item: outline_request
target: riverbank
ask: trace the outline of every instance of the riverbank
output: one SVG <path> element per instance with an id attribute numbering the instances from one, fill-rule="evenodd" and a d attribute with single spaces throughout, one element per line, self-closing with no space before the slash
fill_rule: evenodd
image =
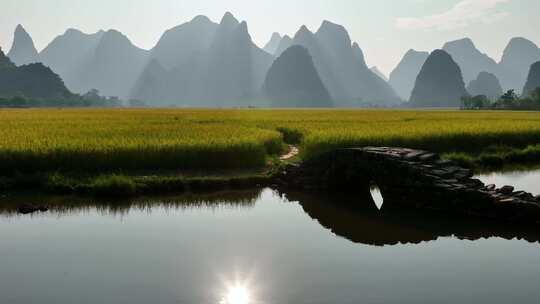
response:
<path id="1" fill-rule="evenodd" d="M 298 164 L 303 160 L 298 156 L 300 152 L 294 145 L 280 157 L 269 160 L 266 167 L 257 169 L 206 171 L 189 171 L 177 172 L 173 171 L 145 172 L 110 172 L 97 174 L 64 173 L 60 172 L 48 173 L 18 174 L 0 177 L 0 194 L 5 193 L 38 192 L 48 195 L 72 195 L 94 197 L 125 198 L 148 195 L 170 195 L 186 193 L 209 193 L 222 191 L 250 189 L 264 187 L 271 187 L 277 183 L 286 166 L 293 164 Z M 490 161 L 487 166 L 484 158 L 472 155 L 456 153 L 444 155 L 443 159 L 451 161 L 457 165 L 472 169 L 477 174 L 497 172 L 512 172 L 527 171 L 533 168 L 540 168 L 538 161 L 524 162 L 522 160 L 531 158 L 519 158 L 505 159 L 501 162 Z M 466 157 L 464 162 L 460 157 Z"/>
<path id="2" fill-rule="evenodd" d="M 530 145 L 525 147 L 494 146 L 488 147 L 485 150 L 478 153 L 464 152 L 452 152 L 443 154 L 443 158 L 453 161 L 461 166 L 480 171 L 501 170 L 506 168 L 515 169 L 525 168 L 539 165 L 540 161 L 540 145 Z"/>
<path id="3" fill-rule="evenodd" d="M 188 192 L 211 192 L 218 191 L 247 189 L 271 185 L 272 173 L 265 170 L 260 171 L 222 173 L 207 173 L 207 175 L 160 175 L 156 174 L 144 175 L 113 173 L 85 176 L 59 173 L 23 175 L 18 175 L 0 178 L 0 192 L 7 193 L 27 192 L 29 191 L 55 195 L 75 195 L 101 197 L 112 197 L 121 198 L 145 195 L 154 195 L 177 194 Z"/>

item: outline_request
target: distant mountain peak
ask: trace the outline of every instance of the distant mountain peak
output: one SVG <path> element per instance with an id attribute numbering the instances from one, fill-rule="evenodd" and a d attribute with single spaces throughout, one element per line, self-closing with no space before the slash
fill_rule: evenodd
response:
<path id="1" fill-rule="evenodd" d="M 221 20 L 220 24 L 222 25 L 229 26 L 235 26 L 239 24 L 239 21 L 235 18 L 233 14 L 229 12 L 226 12 Z"/>
<path id="2" fill-rule="evenodd" d="M 448 42 L 443 47 L 444 50 L 451 55 L 453 59 L 461 68 L 464 80 L 467 83 L 477 78 L 478 74 L 483 71 L 495 73 L 497 70 L 497 65 L 496 61 L 478 49 L 470 38 L 465 38 Z"/>
<path id="3" fill-rule="evenodd" d="M 365 56 L 364 53 L 357 42 L 355 42 L 352 44 L 352 48 L 353 52 L 358 60 L 360 65 L 367 68 L 367 64 L 365 60 Z"/>
<path id="4" fill-rule="evenodd" d="M 293 39 L 288 35 L 284 35 L 281 39 L 277 48 L 275 52 L 274 53 L 275 56 L 278 57 L 287 49 L 292 45 L 293 41 Z"/>
<path id="5" fill-rule="evenodd" d="M 513 37 L 504 50 L 503 55 L 499 64 L 501 71 L 499 77 L 504 90 L 513 89 L 519 91 L 527 80 L 528 73 L 532 64 L 540 60 L 540 49 L 534 42 L 522 37 Z"/>
<path id="6" fill-rule="evenodd" d="M 421 69 L 429 55 L 429 52 L 419 51 L 413 49 L 409 49 L 398 64 L 390 74 L 389 83 L 403 100 L 409 100 L 413 89 L 414 88 L 416 79 Z"/>
<path id="7" fill-rule="evenodd" d="M 536 44 L 530 40 L 523 37 L 514 37 L 510 40 L 509 45 L 521 44 L 520 45 L 526 44 L 530 46 L 536 46 Z"/>
<path id="8" fill-rule="evenodd" d="M 536 51 L 539 49 L 537 45 L 533 42 L 532 41 L 522 37 L 515 37 L 510 40 L 503 53 L 503 57 L 502 61 L 504 61 L 506 56 L 513 55 L 512 52 L 531 51 Z"/>
<path id="9" fill-rule="evenodd" d="M 103 33 L 106 35 L 121 37 L 126 38 L 128 37 L 121 32 L 115 29 L 110 29 L 106 31 Z"/>
<path id="10" fill-rule="evenodd" d="M 135 47 L 129 38 L 121 32 L 117 30 L 113 29 L 110 29 L 103 33 L 103 36 L 101 37 L 100 46 L 105 46 L 114 45 L 118 46 L 120 45 L 127 46 L 131 47 L 131 46 Z M 99 45 L 98 48 L 99 50 Z"/>
<path id="11" fill-rule="evenodd" d="M 268 53 L 274 55 L 278 49 L 281 42 L 283 38 L 282 37 L 280 33 L 274 32 L 271 37 L 270 39 L 264 47 L 263 49 Z"/>
<path id="12" fill-rule="evenodd" d="M 28 42 L 32 41 L 32 39 L 28 33 L 21 24 L 18 24 L 15 30 L 14 35 L 14 39 L 15 39 L 14 43 L 17 42 Z"/>
<path id="13" fill-rule="evenodd" d="M 302 25 L 299 30 L 298 32 L 302 32 L 301 33 L 305 32 L 314 33 L 310 31 L 312 30 L 308 30 L 310 29 L 305 25 Z"/>
<path id="14" fill-rule="evenodd" d="M 245 30 L 246 32 L 248 29 L 248 25 L 247 21 L 243 21 L 239 24 L 239 28 L 243 31 Z"/>
<path id="15" fill-rule="evenodd" d="M 203 15 L 198 15 L 192 19 L 191 22 L 196 23 L 205 23 L 212 22 L 207 16 Z"/>
<path id="16" fill-rule="evenodd" d="M 351 39 L 348 32 L 344 26 L 331 22 L 327 20 L 324 20 L 321 25 L 316 34 L 316 35 L 325 37 L 334 41 L 345 44 L 349 47 L 351 46 Z"/>
<path id="17" fill-rule="evenodd" d="M 68 28 L 64 33 L 64 35 L 82 34 L 83 34 L 83 32 L 77 29 L 73 28 Z"/>
<path id="18" fill-rule="evenodd" d="M 322 31 L 329 30 L 341 32 L 347 32 L 346 28 L 343 25 L 337 24 L 327 20 L 324 20 L 321 25 L 318 31 Z"/>
<path id="19" fill-rule="evenodd" d="M 298 31 L 295 35 L 294 40 L 298 39 L 302 37 L 311 37 L 315 34 L 305 25 L 302 25 Z"/>
<path id="20" fill-rule="evenodd" d="M 476 49 L 476 47 L 473 41 L 469 38 L 464 38 L 460 39 L 448 42 L 443 46 L 443 49 L 454 47 L 461 47 L 472 48 Z"/>
<path id="21" fill-rule="evenodd" d="M 425 54 L 429 55 L 429 52 L 425 51 L 418 51 L 414 49 L 410 49 L 406 52 L 405 56 L 411 56 L 419 54 Z"/>
<path id="22" fill-rule="evenodd" d="M 277 39 L 277 38 L 281 39 L 282 37 L 280 33 L 276 32 L 274 32 L 271 37 L 271 39 Z"/>
<path id="23" fill-rule="evenodd" d="M 14 36 L 13 43 L 12 47 L 7 56 L 17 65 L 23 65 L 32 63 L 39 62 L 39 56 L 33 41 L 31 37 L 21 24 L 18 24 L 14 32 Z"/>
<path id="24" fill-rule="evenodd" d="M 328 20 L 323 20 L 322 25 L 321 23 L 320 29 L 332 28 L 334 29 L 345 30 L 345 27 L 336 23 L 332 22 Z"/>

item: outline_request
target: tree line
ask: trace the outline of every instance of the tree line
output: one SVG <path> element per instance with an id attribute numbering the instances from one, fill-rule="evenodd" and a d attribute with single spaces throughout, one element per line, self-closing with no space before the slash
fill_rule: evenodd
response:
<path id="1" fill-rule="evenodd" d="M 539 87 L 531 91 L 529 95 L 520 97 L 515 92 L 515 90 L 509 90 L 496 100 L 495 101 L 491 100 L 485 95 L 469 96 L 463 97 L 461 101 L 462 102 L 461 109 L 466 110 L 525 110 L 523 111 L 532 110 L 540 110 L 540 87 Z"/>

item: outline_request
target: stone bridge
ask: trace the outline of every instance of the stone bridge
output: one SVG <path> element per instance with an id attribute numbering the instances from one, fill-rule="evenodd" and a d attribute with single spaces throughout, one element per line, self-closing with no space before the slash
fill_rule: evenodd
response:
<path id="1" fill-rule="evenodd" d="M 512 221 L 540 223 L 540 198 L 523 191 L 514 191 L 514 187 L 506 186 L 498 189 L 495 185 L 486 185 L 473 177 L 472 171 L 458 166 L 453 162 L 441 159 L 439 155 L 425 151 L 402 148 L 376 147 L 367 147 L 336 150 L 299 165 L 289 165 L 277 178 L 278 184 L 287 189 L 319 191 L 350 192 L 363 198 L 370 194 L 370 189 L 376 185 L 381 191 L 385 205 L 389 204 L 415 208 L 435 210 Z"/>

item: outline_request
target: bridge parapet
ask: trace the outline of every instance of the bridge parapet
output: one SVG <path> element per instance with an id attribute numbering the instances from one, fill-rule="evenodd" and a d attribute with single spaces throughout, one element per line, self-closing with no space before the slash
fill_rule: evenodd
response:
<path id="1" fill-rule="evenodd" d="M 540 197 L 535 197 L 530 193 L 523 191 L 516 191 L 510 186 L 498 188 L 494 185 L 486 185 L 481 181 L 474 178 L 471 170 L 463 168 L 450 161 L 442 160 L 438 154 L 426 151 L 403 148 L 381 147 L 366 147 L 336 150 L 297 166 L 289 166 L 277 180 L 282 186 L 296 189 L 326 191 L 356 192 L 363 196 L 374 185 L 378 186 L 384 198 L 384 204 L 396 204 L 410 207 L 458 212 L 478 216 L 508 220 L 540 222 Z"/>

